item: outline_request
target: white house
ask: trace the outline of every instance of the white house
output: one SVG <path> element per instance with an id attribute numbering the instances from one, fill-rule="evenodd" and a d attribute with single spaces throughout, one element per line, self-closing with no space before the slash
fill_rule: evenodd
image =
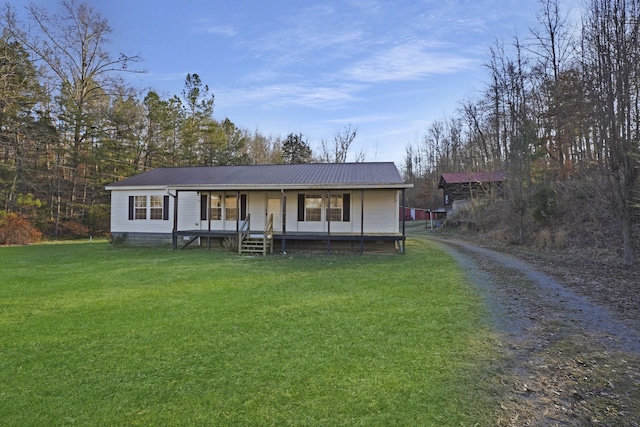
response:
<path id="1" fill-rule="evenodd" d="M 331 252 L 332 248 L 362 251 L 366 248 L 396 248 L 403 252 L 405 239 L 404 224 L 400 225 L 399 208 L 404 205 L 404 191 L 413 184 L 405 184 L 394 163 L 375 163 L 309 164 L 158 168 L 109 185 L 105 188 L 111 191 L 111 236 L 115 244 L 144 245 L 172 244 L 175 250 L 182 241 L 185 246 L 193 242 L 200 244 L 225 243 L 236 245 L 239 252 L 263 252 L 276 248 L 281 251 L 320 246 Z"/>

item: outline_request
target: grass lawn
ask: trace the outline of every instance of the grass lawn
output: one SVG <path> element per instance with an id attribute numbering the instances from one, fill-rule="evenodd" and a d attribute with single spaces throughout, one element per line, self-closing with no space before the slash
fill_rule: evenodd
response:
<path id="1" fill-rule="evenodd" d="M 107 242 L 48 244 L 0 249 L 0 424 L 10 426 L 55 425 L 255 425 L 420 425 L 451 426 L 492 424 L 495 406 L 491 375 L 497 367 L 495 338 L 484 321 L 485 311 L 478 296 L 469 288 L 453 261 L 426 241 L 409 240 L 407 255 L 311 255 L 295 254 L 250 258 L 231 253 L 200 250 L 173 251 L 159 248 L 113 248 Z"/>

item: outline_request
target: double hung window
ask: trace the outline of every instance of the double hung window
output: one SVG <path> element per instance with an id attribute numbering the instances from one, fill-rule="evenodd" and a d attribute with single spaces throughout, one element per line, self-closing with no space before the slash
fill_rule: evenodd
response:
<path id="1" fill-rule="evenodd" d="M 209 220 L 222 220 L 222 199 L 220 195 L 216 194 L 211 194 L 210 201 L 210 213 Z"/>
<path id="2" fill-rule="evenodd" d="M 154 195 L 150 197 L 150 219 L 155 220 L 163 220 L 163 196 Z"/>
<path id="3" fill-rule="evenodd" d="M 298 196 L 298 221 L 316 222 L 321 221 L 342 222 L 346 222 L 350 221 L 350 193 L 325 195 L 321 194 L 306 194 L 300 193 Z"/>
<path id="4" fill-rule="evenodd" d="M 149 196 L 145 195 L 139 195 L 135 196 L 129 196 L 129 220 L 169 220 L 169 196 L 165 195 L 153 195 Z"/>
<path id="5" fill-rule="evenodd" d="M 327 199 L 329 199 L 329 203 L 327 215 L 328 220 L 334 222 L 343 221 L 343 198 L 342 194 L 338 195 L 332 195 Z"/>
<path id="6" fill-rule="evenodd" d="M 225 219 L 228 221 L 232 221 L 237 220 L 238 209 L 237 202 L 237 196 L 235 195 L 227 194 L 225 197 Z"/>
<path id="7" fill-rule="evenodd" d="M 304 221 L 321 221 L 322 205 L 323 196 L 319 194 L 309 194 L 305 195 L 304 212 Z"/>
<path id="8" fill-rule="evenodd" d="M 137 220 L 145 220 L 147 217 L 147 196 L 134 196 L 134 218 Z"/>

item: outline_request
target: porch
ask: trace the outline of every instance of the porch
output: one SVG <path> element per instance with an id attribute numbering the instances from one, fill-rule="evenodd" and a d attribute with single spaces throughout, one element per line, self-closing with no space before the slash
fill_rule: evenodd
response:
<path id="1" fill-rule="evenodd" d="M 286 254 L 287 247 L 294 249 L 311 247 L 325 251 L 329 254 L 335 249 L 342 250 L 348 244 L 348 249 L 363 254 L 366 248 L 378 247 L 391 244 L 396 245 L 400 253 L 405 253 L 406 236 L 399 233 L 371 233 L 354 235 L 339 233 L 331 234 L 324 232 L 320 233 L 302 232 L 291 232 L 283 233 L 273 232 L 271 239 L 267 238 L 262 242 L 268 248 L 265 252 L 262 248 L 244 252 L 248 253 L 273 253 L 274 249 Z M 199 239 L 201 245 L 211 249 L 212 241 L 228 239 L 231 245 L 239 247 L 238 239 L 239 233 L 234 231 L 214 230 L 195 230 L 181 230 L 173 233 L 173 249 L 183 249 Z M 264 233 L 260 230 L 252 230 L 247 234 L 254 237 L 264 239 Z M 181 246 L 177 243 L 181 240 L 186 242 Z M 243 253 L 240 246 L 239 253 Z"/>

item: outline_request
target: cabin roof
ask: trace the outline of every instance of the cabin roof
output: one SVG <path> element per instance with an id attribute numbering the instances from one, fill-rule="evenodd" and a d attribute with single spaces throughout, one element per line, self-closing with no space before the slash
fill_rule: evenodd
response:
<path id="1" fill-rule="evenodd" d="M 503 182 L 507 177 L 507 173 L 503 171 L 492 171 L 488 172 L 460 173 L 443 173 L 440 178 L 438 188 L 444 188 L 445 185 L 451 184 L 480 183 Z"/>
<path id="2" fill-rule="evenodd" d="M 277 189 L 294 187 L 299 188 L 354 188 L 358 187 L 369 188 L 408 188 L 413 185 L 405 183 L 393 162 L 366 163 L 337 163 L 333 164 L 323 163 L 279 165 L 222 166 L 159 168 L 133 176 L 106 186 L 107 190 L 160 187 L 181 189 L 194 188 L 232 188 L 236 189 L 261 188 Z"/>

